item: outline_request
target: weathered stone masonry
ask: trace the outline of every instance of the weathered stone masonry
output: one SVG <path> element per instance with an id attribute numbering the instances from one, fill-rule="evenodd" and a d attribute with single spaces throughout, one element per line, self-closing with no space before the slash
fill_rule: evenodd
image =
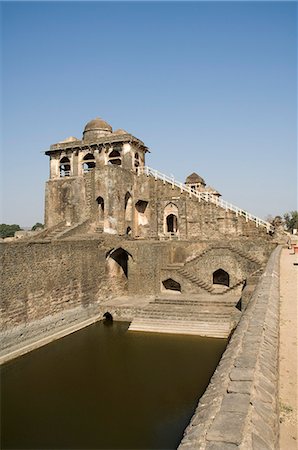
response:
<path id="1" fill-rule="evenodd" d="M 132 295 L 158 295 L 161 291 L 163 279 L 170 276 L 180 279 L 184 293 L 199 293 L 203 290 L 193 284 L 189 290 L 183 285 L 189 281 L 180 272 L 182 267 L 186 267 L 188 271 L 197 273 L 212 286 L 212 274 L 216 268 L 222 267 L 231 273 L 231 286 L 240 279 L 248 277 L 263 265 L 273 247 L 268 243 L 266 247 L 256 240 L 254 243 L 248 240 L 249 250 L 242 250 L 243 242 L 234 240 L 233 246 L 226 247 L 219 241 L 209 241 L 209 243 L 195 243 L 179 241 L 164 242 L 136 241 L 111 236 L 110 238 L 77 240 L 70 238 L 62 240 L 0 244 L 3 284 L 1 292 L 2 300 L 2 319 L 6 328 L 27 321 L 36 320 L 50 314 L 74 307 L 100 301 L 110 294 L 115 295 L 114 285 L 107 272 L 107 252 L 114 248 L 122 248 L 129 253 L 126 293 Z M 140 286 L 140 278 L 145 282 Z"/>
<path id="2" fill-rule="evenodd" d="M 279 261 L 281 248 L 279 246 L 272 254 L 255 292 L 215 372 L 205 393 L 201 398 L 197 409 L 187 429 L 178 450 L 229 450 L 238 449 L 269 450 L 278 448 L 279 424 L 278 393 L 278 352 L 279 330 Z"/>
<path id="3" fill-rule="evenodd" d="M 53 145 L 45 152 L 50 158 L 50 178 L 46 184 L 45 207 L 45 230 L 30 239 L 12 243 L 1 242 L 0 251 L 2 272 L 1 319 L 3 351 L 0 358 L 15 357 L 22 347 L 43 337 L 50 338 L 58 331 L 61 336 L 101 318 L 108 308 L 116 320 L 136 320 L 132 329 L 143 330 L 144 322 L 159 321 L 159 332 L 175 329 L 184 332 L 192 330 L 196 334 L 226 337 L 242 318 L 186 432 L 180 450 L 276 449 L 278 436 L 277 373 L 278 331 L 278 272 L 279 250 L 274 250 L 256 291 L 254 289 L 276 243 L 277 232 L 270 224 L 220 199 L 220 194 L 195 173 L 188 176 L 184 185 L 144 165 L 148 149 L 142 141 L 123 130 L 112 131 L 112 127 L 100 118 L 86 124 L 81 140 L 72 137 Z M 148 296 L 146 307 L 135 307 L 134 299 Z M 217 323 L 223 326 L 223 330 L 216 330 Z"/>

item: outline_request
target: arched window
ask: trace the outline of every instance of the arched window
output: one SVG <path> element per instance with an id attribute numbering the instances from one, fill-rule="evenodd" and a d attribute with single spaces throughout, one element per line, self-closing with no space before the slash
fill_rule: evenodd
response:
<path id="1" fill-rule="evenodd" d="M 70 172 L 71 168 L 70 161 L 68 157 L 63 157 L 60 161 L 59 165 L 60 177 L 63 177 L 70 176 Z"/>
<path id="2" fill-rule="evenodd" d="M 178 221 L 177 216 L 173 214 L 169 214 L 166 218 L 167 232 L 172 233 L 176 233 L 178 230 Z"/>
<path id="3" fill-rule="evenodd" d="M 94 155 L 90 153 L 88 153 L 83 159 L 83 170 L 84 172 L 88 172 L 92 170 L 96 165 Z"/>
<path id="4" fill-rule="evenodd" d="M 121 156 L 119 151 L 115 149 L 109 153 L 109 156 L 108 163 L 114 165 L 121 165 Z"/>
<path id="5" fill-rule="evenodd" d="M 99 220 L 103 220 L 104 216 L 104 199 L 102 197 L 98 197 L 96 200 L 98 207 L 98 216 Z"/>
<path id="6" fill-rule="evenodd" d="M 229 274 L 225 271 L 222 269 L 217 269 L 213 274 L 213 284 L 217 284 L 222 285 L 229 286 Z"/>
<path id="7" fill-rule="evenodd" d="M 139 158 L 139 154 L 137 153 L 135 153 L 134 160 L 134 165 L 136 173 L 140 164 Z"/>
<path id="8" fill-rule="evenodd" d="M 167 290 L 169 290 L 177 292 L 181 292 L 181 284 L 176 281 L 170 278 L 168 278 L 162 282 L 163 287 Z"/>

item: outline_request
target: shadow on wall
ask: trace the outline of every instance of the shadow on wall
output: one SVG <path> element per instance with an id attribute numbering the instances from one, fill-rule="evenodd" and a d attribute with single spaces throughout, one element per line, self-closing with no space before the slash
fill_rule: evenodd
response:
<path id="1" fill-rule="evenodd" d="M 106 253 L 106 272 L 109 284 L 110 289 L 119 292 L 123 292 L 127 291 L 128 283 L 127 284 L 129 274 L 128 271 L 128 265 L 129 257 L 133 257 L 127 251 L 120 247 L 120 248 L 113 249 Z"/>
<path id="2" fill-rule="evenodd" d="M 165 280 L 162 283 L 163 290 L 168 292 L 181 293 L 181 284 L 171 278 L 169 278 Z"/>

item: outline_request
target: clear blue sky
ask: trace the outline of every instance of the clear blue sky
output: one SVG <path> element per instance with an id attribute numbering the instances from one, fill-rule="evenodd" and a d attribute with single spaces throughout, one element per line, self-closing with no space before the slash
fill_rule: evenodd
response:
<path id="1" fill-rule="evenodd" d="M 225 199 L 261 217 L 280 214 L 297 208 L 297 155 L 296 151 L 297 129 L 297 3 L 283 2 L 108 2 L 2 2 L 2 161 L 2 204 L 0 222 L 15 223 L 27 226 L 43 220 L 44 184 L 48 177 L 48 158 L 41 153 L 50 145 L 71 135 L 80 138 L 85 123 L 96 116 L 104 118 L 115 128 L 123 128 L 143 140 L 151 149 L 147 164 L 183 181 L 194 170 L 211 185 L 219 190 Z"/>

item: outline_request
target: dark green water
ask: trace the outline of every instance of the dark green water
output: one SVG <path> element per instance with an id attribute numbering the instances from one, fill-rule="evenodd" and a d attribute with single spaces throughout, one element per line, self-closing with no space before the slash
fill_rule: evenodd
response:
<path id="1" fill-rule="evenodd" d="M 226 346 L 227 340 L 162 334 L 126 332 L 129 324 L 125 322 L 116 322 L 110 327 L 100 322 L 1 366 L 1 449 L 176 449 L 200 397 L 204 391 Z"/>

